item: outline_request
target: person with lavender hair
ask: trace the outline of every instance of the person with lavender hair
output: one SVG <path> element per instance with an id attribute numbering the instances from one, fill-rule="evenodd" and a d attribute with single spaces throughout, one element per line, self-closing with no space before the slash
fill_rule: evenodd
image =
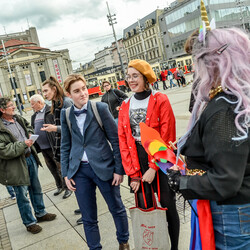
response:
<path id="1" fill-rule="evenodd" d="M 194 32 L 187 41 L 185 47 L 186 51 L 192 54 L 194 58 L 196 87 L 193 92 L 195 96 L 195 102 L 187 133 L 178 141 L 178 153 L 185 155 L 187 164 L 186 175 L 182 176 L 176 166 L 168 171 L 168 182 L 172 189 L 180 193 L 188 200 L 198 199 L 203 200 L 208 200 L 210 207 L 216 249 L 250 249 L 250 135 L 249 131 L 250 123 L 250 43 L 248 35 L 235 27 L 226 29 L 215 29 L 207 31 L 204 41 L 200 41 L 198 32 Z"/>

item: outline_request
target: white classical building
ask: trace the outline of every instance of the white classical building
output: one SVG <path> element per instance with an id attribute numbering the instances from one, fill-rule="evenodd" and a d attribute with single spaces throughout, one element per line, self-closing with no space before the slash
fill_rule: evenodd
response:
<path id="1" fill-rule="evenodd" d="M 4 55 L 2 44 L 0 47 L 0 96 L 10 96 L 15 97 L 13 87 L 11 81 L 11 76 L 12 74 L 13 84 L 15 84 L 16 89 L 19 100 L 23 103 L 28 102 L 30 97 L 34 94 L 41 92 L 41 85 L 50 75 L 55 76 L 61 84 L 67 75 L 73 72 L 68 50 L 53 51 L 39 46 L 39 42 L 37 36 L 32 32 L 35 42 L 29 42 L 33 39 L 27 39 L 27 34 L 25 37 L 20 31 L 20 39 L 19 41 L 17 33 L 6 35 L 4 40 L 1 35 L 1 37 L 4 41 L 4 45 L 8 54 L 8 59 L 11 69 L 11 74 L 8 69 L 6 58 Z"/>

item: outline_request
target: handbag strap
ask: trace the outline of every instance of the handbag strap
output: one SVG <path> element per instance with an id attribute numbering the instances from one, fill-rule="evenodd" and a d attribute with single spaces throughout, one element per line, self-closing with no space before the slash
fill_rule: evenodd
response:
<path id="1" fill-rule="evenodd" d="M 146 209 L 148 208 L 147 205 L 147 203 L 145 193 L 144 186 L 142 181 L 142 177 L 135 177 L 136 178 L 132 178 L 132 180 L 139 181 L 141 182 L 142 190 L 143 199 Z M 149 184 L 151 188 L 152 199 L 153 203 L 153 207 L 155 210 L 158 206 L 157 207 L 157 202 L 155 196 L 153 188 L 151 184 Z M 139 208 L 138 203 L 138 197 L 136 192 L 135 195 L 135 203 L 137 208 Z M 140 175 L 141 176 L 141 172 Z"/>

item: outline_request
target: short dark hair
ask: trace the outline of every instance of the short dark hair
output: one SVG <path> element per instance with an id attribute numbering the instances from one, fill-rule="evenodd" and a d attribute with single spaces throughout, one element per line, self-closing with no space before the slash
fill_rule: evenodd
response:
<path id="1" fill-rule="evenodd" d="M 102 87 L 104 87 L 104 84 L 107 83 L 110 85 L 112 84 L 108 81 L 106 80 L 102 82 Z"/>
<path id="2" fill-rule="evenodd" d="M 0 98 L 0 109 L 6 109 L 7 107 L 7 105 L 11 100 L 12 102 L 11 98 L 7 97 L 4 97 Z M 0 110 L 0 118 L 2 116 L 2 112 Z"/>

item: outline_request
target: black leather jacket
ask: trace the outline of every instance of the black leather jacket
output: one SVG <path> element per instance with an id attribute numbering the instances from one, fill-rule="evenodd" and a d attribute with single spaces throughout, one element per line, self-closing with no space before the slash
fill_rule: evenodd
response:
<path id="1" fill-rule="evenodd" d="M 105 93 L 102 97 L 101 101 L 107 103 L 110 111 L 112 115 L 114 118 L 118 118 L 118 113 L 119 113 L 117 109 L 115 109 L 119 106 L 121 106 L 122 101 L 129 97 L 123 92 L 117 89 L 111 89 Z"/>

